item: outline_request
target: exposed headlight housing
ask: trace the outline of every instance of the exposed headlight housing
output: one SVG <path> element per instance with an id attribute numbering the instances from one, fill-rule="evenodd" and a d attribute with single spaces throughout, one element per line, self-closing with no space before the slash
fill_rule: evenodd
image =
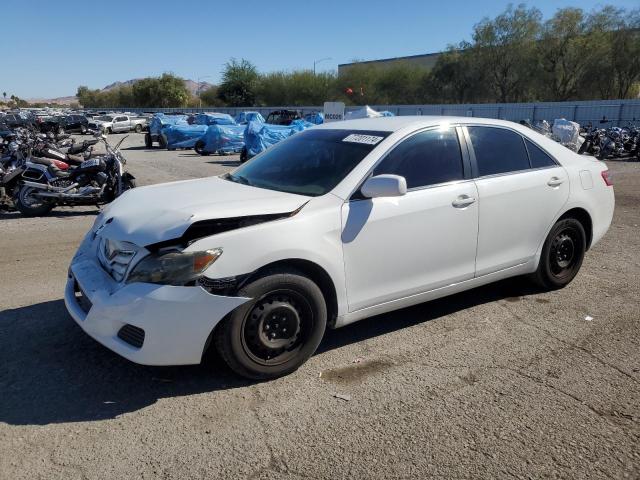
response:
<path id="1" fill-rule="evenodd" d="M 152 254 L 146 257 L 133 267 L 125 283 L 143 282 L 167 285 L 182 286 L 199 278 L 206 269 L 222 255 L 222 248 L 218 248 L 209 250 L 192 252 L 171 251 L 166 253 Z"/>

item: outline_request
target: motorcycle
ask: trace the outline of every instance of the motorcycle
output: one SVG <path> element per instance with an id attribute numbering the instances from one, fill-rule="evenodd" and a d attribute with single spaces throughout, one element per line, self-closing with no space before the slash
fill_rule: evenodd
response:
<path id="1" fill-rule="evenodd" d="M 119 149 L 126 136 L 113 148 L 104 135 L 97 134 L 96 138 L 105 144 L 106 155 L 89 159 L 74 167 L 62 169 L 47 158 L 32 157 L 27 160 L 14 196 L 15 207 L 25 216 L 44 216 L 57 206 L 94 205 L 109 203 L 126 191 L 136 186 L 135 178 L 123 169 L 126 161 Z"/>

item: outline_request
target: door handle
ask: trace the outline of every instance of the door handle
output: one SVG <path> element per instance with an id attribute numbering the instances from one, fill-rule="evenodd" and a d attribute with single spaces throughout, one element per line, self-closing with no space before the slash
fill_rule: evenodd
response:
<path id="1" fill-rule="evenodd" d="M 455 199 L 452 203 L 452 206 L 456 208 L 463 208 L 475 203 L 476 200 L 477 199 L 468 195 L 461 195 Z"/>
<path id="2" fill-rule="evenodd" d="M 556 187 L 560 186 L 563 182 L 563 180 L 559 178 L 554 176 L 547 182 L 547 185 L 551 187 Z"/>

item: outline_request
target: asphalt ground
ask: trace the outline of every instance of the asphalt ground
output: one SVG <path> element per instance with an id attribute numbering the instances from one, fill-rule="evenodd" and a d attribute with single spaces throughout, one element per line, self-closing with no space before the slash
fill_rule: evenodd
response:
<path id="1" fill-rule="evenodd" d="M 85 335 L 67 314 L 62 299 L 68 264 L 98 210 L 94 207 L 62 208 L 43 218 L 25 219 L 14 213 L 0 213 L 0 479 L 217 478 L 640 478 L 640 163 L 610 162 L 617 196 L 614 221 L 606 237 L 588 253 L 579 276 L 564 290 L 540 293 L 525 280 L 513 279 L 363 321 L 328 333 L 316 354 L 294 374 L 271 382 L 254 383 L 236 377 L 213 355 L 204 365 L 184 367 L 142 367 L 121 358 Z M 142 135 L 132 134 L 123 144 L 128 167 L 141 185 L 220 174 L 238 165 L 238 156 L 197 156 L 193 151 L 146 151 Z"/>

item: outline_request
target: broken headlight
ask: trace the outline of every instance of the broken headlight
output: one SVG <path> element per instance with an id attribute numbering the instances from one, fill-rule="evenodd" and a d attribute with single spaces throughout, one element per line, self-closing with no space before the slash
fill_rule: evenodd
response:
<path id="1" fill-rule="evenodd" d="M 171 251 L 166 253 L 151 254 L 134 266 L 127 279 L 127 283 L 139 282 L 181 286 L 195 280 L 201 276 L 204 271 L 222 255 L 222 249 L 218 248 L 209 250 L 192 252 Z"/>

